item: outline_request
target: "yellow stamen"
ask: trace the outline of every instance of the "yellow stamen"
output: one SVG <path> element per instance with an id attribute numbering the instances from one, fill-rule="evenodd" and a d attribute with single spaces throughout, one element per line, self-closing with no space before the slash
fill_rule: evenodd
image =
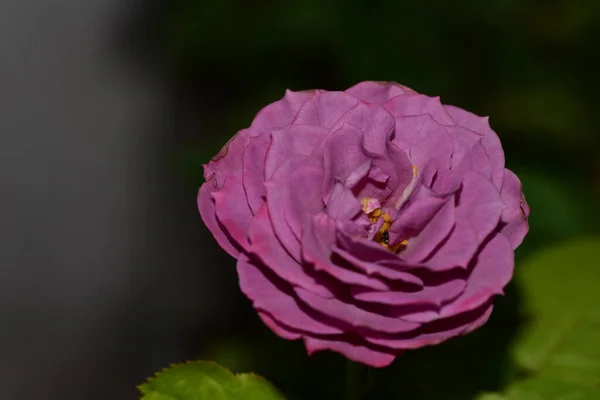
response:
<path id="1" fill-rule="evenodd" d="M 408 240 L 404 240 L 392 246 L 383 246 L 394 252 L 397 252 L 405 249 L 408 243 Z"/>
<path id="2" fill-rule="evenodd" d="M 408 241 L 404 240 L 399 243 L 390 246 L 388 243 L 388 232 L 393 222 L 393 221 L 388 213 L 383 213 L 382 208 L 377 208 L 372 211 L 367 213 L 369 201 L 370 199 L 366 198 L 361 200 L 361 204 L 363 205 L 363 210 L 367 215 L 371 223 L 375 223 L 381 218 L 383 218 L 383 223 L 381 227 L 373 239 L 387 249 L 396 252 L 402 249 L 407 245 Z"/>
<path id="3" fill-rule="evenodd" d="M 368 216 L 371 222 L 374 223 L 378 221 L 382 215 L 382 212 L 379 208 L 375 210 L 368 214 Z"/>

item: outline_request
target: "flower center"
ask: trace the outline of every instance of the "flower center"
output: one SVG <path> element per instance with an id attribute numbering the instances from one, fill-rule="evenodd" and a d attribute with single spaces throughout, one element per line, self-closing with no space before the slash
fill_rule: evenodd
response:
<path id="1" fill-rule="evenodd" d="M 383 213 L 379 200 L 366 198 L 360 202 L 363 206 L 363 210 L 367 215 L 371 223 L 375 224 L 383 217 L 383 223 L 381 227 L 374 237 L 374 241 L 380 244 L 387 249 L 394 252 L 402 251 L 406 246 L 408 242 L 407 240 L 403 240 L 398 243 L 391 245 L 389 243 L 389 229 L 393 222 L 388 213 Z"/>

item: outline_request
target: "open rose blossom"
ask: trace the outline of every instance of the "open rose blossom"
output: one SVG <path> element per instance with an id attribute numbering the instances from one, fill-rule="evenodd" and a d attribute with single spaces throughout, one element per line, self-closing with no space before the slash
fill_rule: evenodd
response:
<path id="1" fill-rule="evenodd" d="M 284 98 L 261 109 L 249 128 L 239 131 L 204 168 L 206 181 L 199 190 L 198 205 L 203 220 L 223 249 L 236 258 L 240 286 L 266 325 L 284 339 L 302 339 L 309 354 L 328 349 L 373 367 L 385 367 L 404 351 L 438 343 L 473 330 L 484 324 L 492 312 L 494 296 L 502 294 L 513 273 L 514 251 L 528 231 L 529 210 L 516 175 L 505 168 L 504 154 L 498 137 L 485 119 L 456 107 L 442 105 L 438 97 L 428 97 L 396 83 L 363 82 L 345 91 L 287 91 Z"/>

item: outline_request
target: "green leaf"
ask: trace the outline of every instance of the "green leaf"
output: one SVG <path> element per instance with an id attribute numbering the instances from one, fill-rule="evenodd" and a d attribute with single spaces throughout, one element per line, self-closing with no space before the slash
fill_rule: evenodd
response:
<path id="1" fill-rule="evenodd" d="M 142 400 L 263 400 L 280 400 L 284 399 L 272 385 L 264 379 L 252 373 L 247 373 L 235 375 L 227 369 L 213 362 L 198 361 L 174 365 L 160 372 L 138 387 L 143 395 Z"/>
<path id="2" fill-rule="evenodd" d="M 486 394 L 479 400 L 504 399 L 541 399 L 545 400 L 562 399 L 600 399 L 600 291 L 598 287 L 600 280 L 600 239 L 585 239 L 555 246 L 533 256 L 519 267 L 516 273 L 522 288 L 525 313 L 529 320 L 520 331 L 513 348 L 513 357 L 526 376 L 521 380 L 513 383 L 505 391 L 503 396 L 496 394 Z"/>

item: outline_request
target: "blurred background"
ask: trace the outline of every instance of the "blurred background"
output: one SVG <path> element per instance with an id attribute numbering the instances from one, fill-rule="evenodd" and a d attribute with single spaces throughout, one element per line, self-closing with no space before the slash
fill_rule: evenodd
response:
<path id="1" fill-rule="evenodd" d="M 119 0 L 1 0 L 0 11 L 0 383 L 5 399 L 137 399 L 135 385 L 170 363 L 199 358 L 214 359 L 237 372 L 252 370 L 266 376 L 291 399 L 337 398 L 345 362 L 333 353 L 306 357 L 302 343 L 280 340 L 263 327 L 236 284 L 235 262 L 220 250 L 197 215 L 195 196 L 202 180 L 202 167 L 237 130 L 248 126 L 259 108 L 283 96 L 285 88 L 342 90 L 364 80 L 392 80 L 487 117 L 504 144 L 507 166 L 520 176 L 532 211 L 529 236 L 516 254 L 519 262 L 539 250 L 600 233 L 600 137 L 597 123 L 600 61 L 600 3 L 596 0 L 490 0 L 485 1 L 311 0 L 282 2 L 269 0 L 181 0 L 134 2 Z M 526 373 L 513 364 L 508 349 L 527 316 L 521 310 L 519 280 L 512 282 L 488 324 L 473 335 L 403 355 L 392 367 L 378 372 L 372 398 L 419 398 L 469 399 L 482 390 L 499 390 L 508 380 Z"/>

